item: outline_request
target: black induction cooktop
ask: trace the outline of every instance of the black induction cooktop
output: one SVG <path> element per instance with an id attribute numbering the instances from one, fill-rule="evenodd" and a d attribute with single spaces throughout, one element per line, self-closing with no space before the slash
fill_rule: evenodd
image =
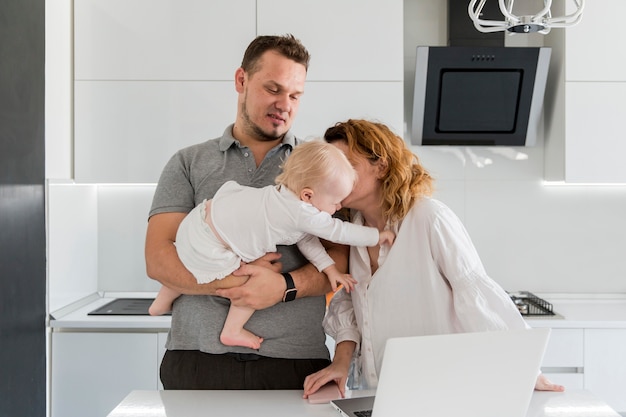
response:
<path id="1" fill-rule="evenodd" d="M 154 300 L 153 298 L 118 298 L 88 313 L 88 315 L 132 315 L 136 316 L 137 315 L 145 316 L 149 315 L 148 309 Z"/>

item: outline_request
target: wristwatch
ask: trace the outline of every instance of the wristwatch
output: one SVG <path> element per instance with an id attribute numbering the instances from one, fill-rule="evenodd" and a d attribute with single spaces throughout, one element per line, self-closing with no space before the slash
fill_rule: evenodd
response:
<path id="1" fill-rule="evenodd" d="M 286 289 L 283 298 L 283 302 L 287 302 L 292 301 L 296 299 L 297 291 L 295 284 L 291 275 L 292 274 L 286 273 L 282 273 L 286 283 Z"/>

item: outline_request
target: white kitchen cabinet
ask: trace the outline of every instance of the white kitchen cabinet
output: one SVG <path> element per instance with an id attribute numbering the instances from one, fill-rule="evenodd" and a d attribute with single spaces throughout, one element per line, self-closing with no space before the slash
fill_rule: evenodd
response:
<path id="1" fill-rule="evenodd" d="M 566 29 L 565 55 L 566 63 L 566 81 L 626 81 L 626 56 L 623 52 L 623 46 L 624 34 L 622 25 L 611 23 L 617 17 L 626 15 L 626 3 L 622 0 L 595 0 L 585 2 L 582 20 L 578 25 Z M 574 1 L 566 1 L 567 12 L 572 13 L 575 9 Z"/>
<path id="2" fill-rule="evenodd" d="M 232 81 L 134 81 L 121 82 L 100 81 L 77 81 L 75 85 L 75 137 L 74 152 L 75 180 L 82 183 L 156 183 L 165 164 L 177 150 L 221 135 L 226 126 L 235 120 L 237 98 Z"/>
<path id="3" fill-rule="evenodd" d="M 546 39 L 546 46 L 553 47 L 553 57 L 546 99 L 549 109 L 545 159 L 547 180 L 563 180 L 570 183 L 626 183 L 626 166 L 620 156 L 626 152 L 626 137 L 621 122 L 626 116 L 626 110 L 623 105 L 623 98 L 626 91 L 626 56 L 623 52 L 623 39 L 622 28 L 607 23 L 610 16 L 620 16 L 626 13 L 626 2 L 619 0 L 595 0 L 586 3 L 581 22 L 574 27 L 554 30 Z M 574 7 L 573 2 L 566 2 L 569 8 Z"/>
<path id="4" fill-rule="evenodd" d="M 542 371 L 552 382 L 564 385 L 568 389 L 582 389 L 584 384 L 583 378 L 584 362 L 584 333 L 583 329 L 556 329 L 552 328 L 549 341 L 544 356 L 542 363 Z"/>
<path id="5" fill-rule="evenodd" d="M 257 21 L 259 34 L 266 33 L 292 33 L 302 40 L 311 54 L 311 61 L 307 79 L 311 81 L 388 81 L 403 82 L 403 0 L 321 0 L 298 3 L 297 13 L 300 18 L 294 18 L 294 2 L 290 0 L 257 0 Z"/>
<path id="6" fill-rule="evenodd" d="M 302 99 L 299 112 L 292 128 L 293 132 L 300 138 L 315 137 L 321 137 L 327 128 L 340 121 L 358 118 L 378 121 L 386 124 L 401 137 L 403 133 L 403 120 L 402 116 L 403 108 L 403 90 L 401 82 L 347 82 L 343 83 L 323 82 L 307 82 L 306 92 Z"/>
<path id="7" fill-rule="evenodd" d="M 338 2 L 328 0 L 298 3 L 298 14 L 306 19 L 293 19 L 294 4 L 286 0 L 220 0 L 209 2 L 194 0 L 82 0 L 75 3 L 74 32 L 74 179 L 81 183 L 155 183 L 168 158 L 178 149 L 216 137 L 235 119 L 237 98 L 233 83 L 234 73 L 248 44 L 256 35 L 292 33 L 303 42 L 312 55 L 306 93 L 292 132 L 301 137 L 321 136 L 326 128 L 338 121 L 354 118 L 376 119 L 391 126 L 399 135 L 403 135 L 403 1 L 353 0 Z"/>
<path id="8" fill-rule="evenodd" d="M 584 338 L 585 360 L 585 389 L 589 390 L 619 412 L 626 413 L 626 329 L 586 329 Z"/>
<path id="9" fill-rule="evenodd" d="M 106 416 L 131 390 L 155 390 L 158 386 L 157 382 L 158 374 L 155 367 L 159 354 L 156 333 L 90 332 L 56 332 L 52 332 L 51 359 L 51 417 L 62 417 Z"/>
<path id="10" fill-rule="evenodd" d="M 300 137 L 322 136 L 325 130 L 336 122 L 354 118 L 361 118 L 379 121 L 391 127 L 401 137 L 404 131 L 403 110 L 404 94 L 403 71 L 404 66 L 403 45 L 403 0 L 344 0 L 339 2 L 332 0 L 321 0 L 313 2 L 299 2 L 298 13 L 307 19 L 293 19 L 293 2 L 289 0 L 258 0 L 257 5 L 257 24 L 259 33 L 292 33 L 303 42 L 311 54 L 311 61 L 307 76 L 307 83 L 301 106 L 292 131 Z"/>
<path id="11" fill-rule="evenodd" d="M 74 2 L 74 36 L 75 80 L 82 80 L 232 80 L 236 64 L 240 63 L 243 50 L 255 35 L 255 0 L 82 0 Z"/>
<path id="12" fill-rule="evenodd" d="M 626 82 L 566 82 L 566 88 L 565 134 L 566 138 L 565 158 L 566 162 L 565 173 L 568 182 L 612 183 L 610 182 L 626 183 L 626 165 L 623 158 L 626 153 L 626 132 L 623 125 L 626 115 L 626 108 L 623 103 L 626 92 Z"/>

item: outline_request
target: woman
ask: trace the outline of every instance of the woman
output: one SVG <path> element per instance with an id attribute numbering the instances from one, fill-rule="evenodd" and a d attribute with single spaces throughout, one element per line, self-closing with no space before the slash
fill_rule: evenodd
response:
<path id="1" fill-rule="evenodd" d="M 342 150 L 356 169 L 359 178 L 351 194 L 341 204 L 351 209 L 353 223 L 394 231 L 396 239 L 392 247 L 352 247 L 350 254 L 350 273 L 359 282 L 350 295 L 341 290 L 333 297 L 324 323 L 326 331 L 337 342 L 333 364 L 305 378 L 304 397 L 315 392 L 328 381 L 335 380 L 343 396 L 353 356 L 355 360 L 350 385 L 354 388 L 376 388 L 386 340 L 395 337 L 526 328 L 526 324 L 506 292 L 488 276 L 466 230 L 458 218 L 447 206 L 431 198 L 433 180 L 401 138 L 384 125 L 364 120 L 347 120 L 326 130 L 325 139 Z M 551 383 L 540 373 L 535 388 L 541 390 L 563 391 L 564 387 Z"/>

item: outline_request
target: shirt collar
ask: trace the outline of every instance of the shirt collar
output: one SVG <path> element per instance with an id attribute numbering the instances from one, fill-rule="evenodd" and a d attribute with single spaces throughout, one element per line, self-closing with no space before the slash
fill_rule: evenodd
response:
<path id="1" fill-rule="evenodd" d="M 235 124 L 230 124 L 225 130 L 220 140 L 219 145 L 219 149 L 223 152 L 227 150 L 235 143 L 239 144 L 239 141 L 235 139 L 232 133 L 233 128 Z M 285 135 L 282 142 L 282 146 L 288 146 L 292 149 L 296 146 L 297 138 L 289 130 Z"/>

